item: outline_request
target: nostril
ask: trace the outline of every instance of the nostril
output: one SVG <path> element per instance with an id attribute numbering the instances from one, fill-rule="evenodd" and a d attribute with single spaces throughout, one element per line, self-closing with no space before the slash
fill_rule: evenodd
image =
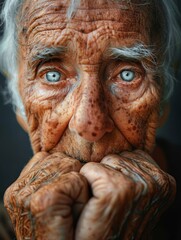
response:
<path id="1" fill-rule="evenodd" d="M 93 132 L 92 131 L 92 136 L 95 137 L 97 136 L 97 133 Z"/>
<path id="2" fill-rule="evenodd" d="M 114 128 L 114 124 L 112 119 L 110 118 L 107 119 L 106 130 L 108 132 L 112 132 Z"/>
<path id="3" fill-rule="evenodd" d="M 83 133 L 81 132 L 77 133 L 82 137 L 83 137 Z"/>

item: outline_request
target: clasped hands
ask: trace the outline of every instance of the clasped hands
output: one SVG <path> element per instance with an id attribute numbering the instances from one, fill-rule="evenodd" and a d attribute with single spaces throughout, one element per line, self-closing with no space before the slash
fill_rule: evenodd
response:
<path id="1" fill-rule="evenodd" d="M 5 205 L 11 218 L 16 234 L 18 240 L 26 240 L 30 239 L 43 240 L 99 240 L 118 239 L 122 240 L 137 239 L 149 239 L 150 233 L 160 216 L 173 200 L 175 193 L 175 180 L 169 175 L 160 169 L 148 154 L 140 150 L 136 150 L 132 152 L 123 152 L 119 155 L 113 154 L 104 157 L 100 163 L 90 162 L 83 165 L 77 160 L 60 153 L 49 154 L 44 152 L 37 153 L 26 166 L 17 180 L 7 190 L 5 194 Z"/>

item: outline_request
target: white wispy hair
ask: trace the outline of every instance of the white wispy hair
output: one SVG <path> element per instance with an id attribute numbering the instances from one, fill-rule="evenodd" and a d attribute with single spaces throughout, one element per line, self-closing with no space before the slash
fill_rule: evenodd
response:
<path id="1" fill-rule="evenodd" d="M 7 102 L 11 102 L 14 108 L 14 110 L 18 109 L 19 112 L 24 116 L 25 116 L 24 108 L 18 89 L 18 74 L 17 53 L 18 43 L 17 39 L 16 30 L 17 28 L 15 20 L 21 4 L 22 4 L 22 0 L 9 0 L 4 3 L 3 9 L 2 7 L 1 17 L 2 23 L 4 26 L 4 30 L 3 35 L 1 39 L 0 46 L 0 63 L 2 72 L 4 73 L 8 80 L 7 82 L 8 98 L 6 95 L 6 100 Z"/>
<path id="2" fill-rule="evenodd" d="M 156 57 L 153 52 L 152 48 L 150 46 L 146 46 L 141 43 L 138 43 L 131 47 L 125 47 L 111 48 L 110 51 L 110 56 L 113 58 L 117 59 L 121 59 L 131 61 L 137 61 L 141 62 L 142 65 L 147 73 L 158 74 L 159 70 L 159 66 L 156 61 Z"/>
<path id="3" fill-rule="evenodd" d="M 2 22 L 4 25 L 4 33 L 0 43 L 0 56 L 1 68 L 7 77 L 8 78 L 7 85 L 9 93 L 9 100 L 14 106 L 15 110 L 18 109 L 22 116 L 25 116 L 23 104 L 18 90 L 18 64 L 17 59 L 18 51 L 17 53 L 18 45 L 17 32 L 16 17 L 24 0 L 6 0 L 2 9 L 1 18 Z M 173 57 L 175 53 L 175 46 L 179 39 L 180 42 L 180 31 L 179 26 L 177 20 L 177 9 L 175 5 L 173 0 L 153 0 L 154 4 L 158 8 L 158 12 L 162 15 L 158 16 L 159 20 L 163 22 L 163 35 L 160 41 L 162 46 L 163 63 L 162 61 L 161 67 L 165 85 L 164 99 L 167 99 L 170 95 L 172 91 L 174 83 L 174 79 L 171 68 L 171 64 L 173 61 Z M 77 6 L 80 4 L 80 0 L 71 0 L 69 8 L 67 12 L 67 17 L 71 18 L 76 10 Z M 149 0 L 145 0 L 144 4 L 152 2 Z M 139 52 L 135 53 L 135 57 L 139 57 L 138 53 Z M 118 2 L 124 0 L 114 0 Z M 144 54 L 149 54 L 149 52 L 144 52 Z M 129 51 L 127 48 L 127 54 Z M 131 2 L 130 0 L 125 1 Z"/>
<path id="4" fill-rule="evenodd" d="M 111 54 L 116 57 L 122 56 L 126 58 L 136 60 L 140 60 L 144 58 L 150 58 L 150 61 L 154 63 L 155 61 L 153 52 L 150 47 L 144 45 L 140 43 L 132 47 L 127 47 L 111 48 Z"/>
<path id="5" fill-rule="evenodd" d="M 73 15 L 80 3 L 80 0 L 71 0 L 70 5 L 67 12 L 67 17 L 70 19 Z"/>

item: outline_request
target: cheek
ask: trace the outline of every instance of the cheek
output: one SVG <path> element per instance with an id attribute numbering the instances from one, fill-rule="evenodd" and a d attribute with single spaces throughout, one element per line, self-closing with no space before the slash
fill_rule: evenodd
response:
<path id="1" fill-rule="evenodd" d="M 23 100 L 25 106 L 26 112 L 28 119 L 32 115 L 36 116 L 37 120 L 38 120 L 39 124 L 41 124 L 52 114 L 54 120 L 53 121 L 52 125 L 56 125 L 56 121 L 60 121 L 62 114 L 66 119 L 67 113 L 69 116 L 69 113 L 72 108 L 73 102 L 71 97 L 69 96 L 72 94 L 67 94 L 69 90 L 69 86 L 50 86 L 46 84 L 42 84 L 41 82 L 36 79 L 32 80 L 26 80 L 21 84 Z"/>
<path id="2" fill-rule="evenodd" d="M 56 145 L 67 126 L 72 115 L 74 101 L 70 95 L 64 96 L 64 93 L 61 94 L 60 91 L 55 91 L 48 89 L 47 91 L 46 87 L 40 87 L 38 83 L 32 82 L 34 83 L 30 83 L 23 86 L 23 100 L 25 105 L 28 122 L 29 128 L 29 132 L 31 140 L 32 146 L 35 152 L 43 150 L 43 151 L 47 151 Z"/>
<path id="3" fill-rule="evenodd" d="M 146 146 L 148 132 L 152 129 L 153 134 L 149 136 L 151 141 L 153 142 L 155 137 L 155 131 L 158 126 L 159 106 L 159 100 L 160 102 L 159 94 L 153 95 L 152 91 L 147 91 L 142 97 L 133 101 L 126 103 L 120 99 L 112 99 L 112 106 L 116 106 L 111 109 L 111 114 L 115 124 L 119 130 L 132 145 L 136 147 L 143 148 Z"/>

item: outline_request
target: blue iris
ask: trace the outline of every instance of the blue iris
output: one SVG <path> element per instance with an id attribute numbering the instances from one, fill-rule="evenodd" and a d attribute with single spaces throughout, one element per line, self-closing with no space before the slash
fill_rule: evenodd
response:
<path id="1" fill-rule="evenodd" d="M 123 81 L 130 82 L 134 80 L 135 76 L 135 72 L 131 70 L 123 70 L 120 74 L 120 76 Z"/>
<path id="2" fill-rule="evenodd" d="M 60 81 L 61 77 L 61 73 L 57 71 L 50 71 L 46 73 L 46 80 L 49 82 L 56 82 Z"/>

